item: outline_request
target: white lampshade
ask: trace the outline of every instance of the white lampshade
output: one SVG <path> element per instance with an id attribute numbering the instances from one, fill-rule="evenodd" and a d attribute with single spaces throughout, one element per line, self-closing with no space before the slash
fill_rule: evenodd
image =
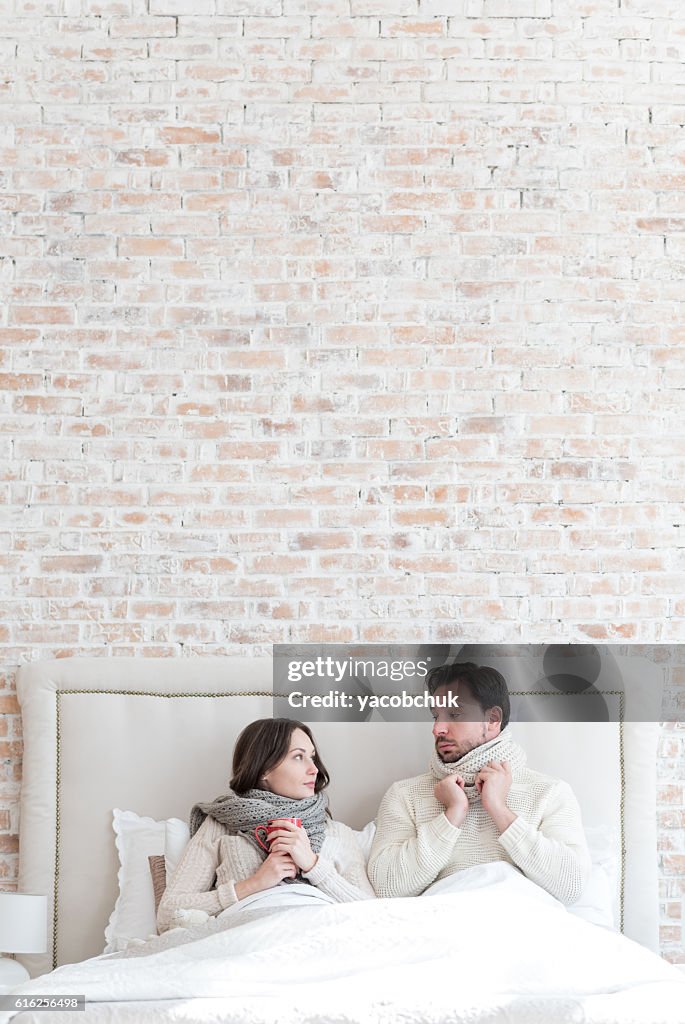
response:
<path id="1" fill-rule="evenodd" d="M 43 895 L 12 893 L 0 893 L 0 951 L 10 953 L 41 953 L 47 950 L 47 897 Z"/>

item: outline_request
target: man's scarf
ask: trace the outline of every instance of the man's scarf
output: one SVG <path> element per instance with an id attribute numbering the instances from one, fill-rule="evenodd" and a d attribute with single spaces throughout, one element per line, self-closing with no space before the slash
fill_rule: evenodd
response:
<path id="1" fill-rule="evenodd" d="M 479 796 L 475 787 L 475 779 L 479 771 L 491 761 L 508 762 L 514 780 L 517 772 L 526 765 L 526 752 L 515 742 L 505 735 L 501 735 L 476 747 L 458 760 L 450 763 L 444 763 L 438 755 L 437 749 L 434 749 L 430 762 L 429 769 L 434 778 L 438 781 L 448 776 L 458 774 L 465 779 L 465 792 L 469 800 L 473 801 Z"/>

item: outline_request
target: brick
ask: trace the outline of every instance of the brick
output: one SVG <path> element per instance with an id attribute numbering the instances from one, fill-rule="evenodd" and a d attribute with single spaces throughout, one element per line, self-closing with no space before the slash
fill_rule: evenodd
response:
<path id="1" fill-rule="evenodd" d="M 282 555 L 270 555 L 263 557 L 257 557 L 252 560 L 251 567 L 252 571 L 269 575 L 294 572 L 300 572 L 305 570 L 308 563 L 306 558 L 300 556 Z"/>
<path id="2" fill-rule="evenodd" d="M 148 256 L 153 257 L 170 257 L 174 258 L 183 256 L 184 247 L 182 240 L 170 238 L 125 237 L 120 240 L 119 249 L 122 257 Z"/>
<path id="3" fill-rule="evenodd" d="M 161 141 L 168 145 L 212 144 L 221 142 L 221 136 L 219 131 L 215 129 L 205 129 L 188 126 L 186 127 L 181 126 L 177 127 L 169 127 L 160 130 L 159 135 Z"/>
<path id="4" fill-rule="evenodd" d="M 123 18 L 112 18 L 108 34 L 113 38 L 122 37 L 141 37 L 146 39 L 176 35 L 176 21 L 174 17 L 149 17 L 138 20 Z"/>
<path id="5" fill-rule="evenodd" d="M 40 559 L 41 571 L 48 572 L 87 573 L 95 571 L 100 567 L 102 560 L 101 556 L 87 555 L 56 555 L 54 556 L 46 556 Z"/>
<path id="6" fill-rule="evenodd" d="M 26 306 L 12 305 L 9 310 L 9 317 L 10 323 L 21 324 L 25 323 L 48 324 L 71 324 L 75 322 L 75 310 L 69 307 L 59 306 Z"/>
<path id="7" fill-rule="evenodd" d="M 289 544 L 290 550 L 312 550 L 349 548 L 353 545 L 354 539 L 352 534 L 341 531 L 324 532 L 319 532 L 294 534 Z"/>

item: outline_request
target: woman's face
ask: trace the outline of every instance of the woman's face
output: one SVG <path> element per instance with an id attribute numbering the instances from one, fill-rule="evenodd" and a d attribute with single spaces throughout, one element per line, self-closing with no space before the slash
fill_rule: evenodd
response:
<path id="1" fill-rule="evenodd" d="M 291 735 L 288 753 L 280 763 L 263 777 L 262 782 L 264 788 L 276 794 L 293 799 L 303 799 L 313 795 L 318 770 L 314 762 L 315 749 L 306 733 L 300 729 L 295 729 Z"/>

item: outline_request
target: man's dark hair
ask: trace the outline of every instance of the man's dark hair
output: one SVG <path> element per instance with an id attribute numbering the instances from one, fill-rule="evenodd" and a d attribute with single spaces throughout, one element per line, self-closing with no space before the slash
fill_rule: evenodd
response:
<path id="1" fill-rule="evenodd" d="M 467 685 L 472 696 L 483 712 L 496 706 L 502 710 L 501 731 L 507 726 L 510 716 L 510 703 L 506 681 L 500 672 L 487 666 L 479 666 L 472 662 L 465 662 L 438 666 L 430 671 L 426 679 L 426 685 L 431 695 L 440 687 L 448 686 L 461 681 Z"/>

